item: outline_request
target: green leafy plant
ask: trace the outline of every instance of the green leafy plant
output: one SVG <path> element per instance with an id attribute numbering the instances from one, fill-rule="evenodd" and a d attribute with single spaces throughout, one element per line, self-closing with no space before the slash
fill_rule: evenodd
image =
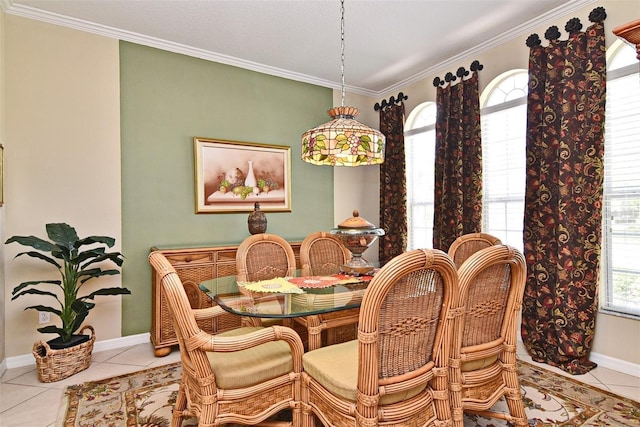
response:
<path id="1" fill-rule="evenodd" d="M 132 294 L 127 288 L 116 287 L 99 289 L 84 296 L 78 296 L 80 290 L 87 281 L 103 276 L 116 275 L 121 272 L 116 269 L 103 269 L 96 265 L 102 262 L 109 262 L 121 267 L 125 257 L 119 252 L 107 252 L 106 249 L 114 246 L 115 239 L 105 236 L 90 236 L 80 240 L 74 228 L 64 223 L 51 223 L 45 225 L 49 241 L 33 236 L 14 236 L 6 240 L 5 245 L 15 242 L 36 250 L 17 253 L 16 258 L 24 255 L 41 260 L 54 266 L 59 272 L 62 280 L 42 280 L 22 282 L 12 290 L 12 300 L 30 294 L 51 297 L 57 301 L 59 308 L 43 305 L 35 305 L 24 308 L 51 313 L 61 319 L 62 327 L 51 325 L 36 329 L 42 333 L 57 333 L 63 343 L 71 341 L 73 335 L 80 327 L 95 304 L 92 300 L 97 296 L 108 295 Z M 43 284 L 47 289 L 51 287 L 58 288 L 62 291 L 62 295 L 41 288 Z M 91 247 L 82 249 L 85 245 L 91 245 Z"/>

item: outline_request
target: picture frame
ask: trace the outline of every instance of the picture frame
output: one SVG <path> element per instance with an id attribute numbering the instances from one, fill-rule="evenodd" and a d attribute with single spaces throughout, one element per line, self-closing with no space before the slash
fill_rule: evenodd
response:
<path id="1" fill-rule="evenodd" d="M 291 212 L 291 147 L 285 146 L 194 137 L 195 187 L 196 213 L 227 213 L 250 212 L 254 210 L 255 202 L 259 202 L 261 210 L 265 212 Z"/>

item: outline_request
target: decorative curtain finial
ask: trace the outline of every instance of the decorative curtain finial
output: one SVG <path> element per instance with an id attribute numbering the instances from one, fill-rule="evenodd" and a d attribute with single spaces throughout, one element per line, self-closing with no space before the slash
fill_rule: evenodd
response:
<path id="1" fill-rule="evenodd" d="M 593 9 L 589 15 L 589 18 L 590 22 L 603 22 L 607 17 L 607 15 L 604 7 L 597 7 Z"/>
<path id="2" fill-rule="evenodd" d="M 565 26 L 565 31 L 566 31 L 570 34 L 574 34 L 579 32 L 582 30 L 583 26 L 581 23 L 579 18 L 575 17 L 569 20 Z"/>
<path id="3" fill-rule="evenodd" d="M 456 71 L 455 75 L 450 72 L 446 73 L 444 80 L 439 77 L 435 77 L 433 81 L 433 86 L 436 87 L 440 86 L 444 86 L 448 83 L 453 84 L 451 83 L 455 81 L 459 78 L 462 80 L 470 74 L 470 71 L 466 70 L 465 67 L 459 67 Z M 476 72 L 483 69 L 483 65 L 477 60 L 475 60 L 471 63 L 470 68 L 471 72 Z"/>
<path id="4" fill-rule="evenodd" d="M 473 72 L 479 71 L 483 69 L 483 65 L 477 60 L 475 60 L 471 63 L 470 68 L 470 70 Z"/>
<path id="5" fill-rule="evenodd" d="M 583 26 L 579 18 L 575 17 L 566 22 L 564 29 L 570 34 L 576 34 L 582 30 Z M 604 7 L 596 7 L 590 12 L 589 17 L 590 22 L 598 23 L 602 22 L 606 19 L 607 15 Z M 547 40 L 552 41 L 557 40 L 562 36 L 557 26 L 551 26 L 546 31 L 544 35 Z M 540 37 L 534 33 L 529 36 L 526 41 L 526 46 L 530 48 L 536 47 L 541 45 Z"/>
<path id="6" fill-rule="evenodd" d="M 397 96 L 397 99 L 392 96 L 390 97 L 388 101 L 384 100 L 380 103 L 376 103 L 374 106 L 374 110 L 376 111 L 380 110 L 384 110 L 387 106 L 390 107 L 396 103 L 400 103 L 404 100 L 406 100 L 409 98 L 407 96 L 402 93 L 404 92 L 399 92 Z"/>
<path id="7" fill-rule="evenodd" d="M 550 26 L 546 31 L 544 35 L 547 40 L 551 41 L 559 39 L 561 35 L 557 26 Z"/>
<path id="8" fill-rule="evenodd" d="M 469 75 L 469 71 L 468 71 L 463 67 L 459 67 L 456 72 L 456 75 L 462 79 L 467 76 Z"/>
<path id="9" fill-rule="evenodd" d="M 447 72 L 445 76 L 445 81 L 448 83 L 455 81 L 458 78 L 451 73 L 452 72 Z"/>
<path id="10" fill-rule="evenodd" d="M 526 46 L 530 48 L 536 47 L 541 45 L 541 40 L 539 36 L 539 35 L 534 33 L 529 36 L 526 41 Z"/>

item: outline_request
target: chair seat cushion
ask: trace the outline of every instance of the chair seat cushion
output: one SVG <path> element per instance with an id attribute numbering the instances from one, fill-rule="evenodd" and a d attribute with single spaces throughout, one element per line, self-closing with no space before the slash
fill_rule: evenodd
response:
<path id="1" fill-rule="evenodd" d="M 498 355 L 490 356 L 482 359 L 474 360 L 463 362 L 461 365 L 461 372 L 467 372 L 474 371 L 480 369 L 490 366 L 497 361 Z"/>
<path id="2" fill-rule="evenodd" d="M 347 400 L 355 402 L 357 394 L 358 368 L 358 340 L 352 340 L 347 342 L 328 346 L 308 352 L 303 355 L 303 370 L 327 390 L 333 394 Z M 421 385 L 405 392 L 401 392 L 383 396 L 379 399 L 381 405 L 389 404 L 401 401 L 417 395 L 424 389 L 426 385 Z"/>
<path id="3" fill-rule="evenodd" d="M 275 341 L 256 346 L 249 349 L 227 353 L 217 352 L 206 352 L 216 379 L 217 386 L 222 389 L 232 389 L 248 387 L 286 374 L 294 369 L 289 345 L 284 341 Z M 238 336 L 262 329 L 262 327 L 243 327 L 218 334 L 217 336 Z"/>
<path id="4" fill-rule="evenodd" d="M 348 400 L 355 401 L 356 397 L 358 366 L 358 340 L 354 340 L 321 348 L 307 352 L 303 355 L 303 370 L 306 372 L 325 388 L 333 394 Z"/>

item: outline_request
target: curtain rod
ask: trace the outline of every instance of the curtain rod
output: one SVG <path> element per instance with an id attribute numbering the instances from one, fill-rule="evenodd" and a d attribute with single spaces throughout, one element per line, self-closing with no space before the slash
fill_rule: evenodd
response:
<path id="1" fill-rule="evenodd" d="M 607 17 L 606 11 L 604 7 L 596 7 L 589 13 L 589 21 L 593 23 L 602 23 Z M 581 31 L 583 26 L 579 18 L 575 17 L 568 20 L 564 28 L 569 34 L 575 34 Z M 545 38 L 549 41 L 557 40 L 562 36 L 557 26 L 554 25 L 549 27 L 544 34 Z M 539 35 L 536 33 L 532 33 L 527 39 L 525 43 L 527 47 L 532 48 L 542 45 Z"/>
<path id="2" fill-rule="evenodd" d="M 384 109 L 388 106 L 392 106 L 393 104 L 402 102 L 403 100 L 407 100 L 408 98 L 407 96 L 402 93 L 404 92 L 399 92 L 397 98 L 394 98 L 394 96 L 390 96 L 389 101 L 383 100 L 381 104 L 377 103 L 374 106 L 374 110 L 377 111 L 383 109 Z"/>
<path id="3" fill-rule="evenodd" d="M 456 72 L 456 75 L 450 72 L 446 73 L 443 81 L 440 77 L 436 77 L 433 81 L 434 87 L 443 86 L 448 83 L 453 82 L 458 78 L 462 79 L 471 73 L 463 67 L 459 67 Z M 471 72 L 476 72 L 482 70 L 484 66 L 477 60 L 475 60 L 471 63 L 470 68 Z"/>

